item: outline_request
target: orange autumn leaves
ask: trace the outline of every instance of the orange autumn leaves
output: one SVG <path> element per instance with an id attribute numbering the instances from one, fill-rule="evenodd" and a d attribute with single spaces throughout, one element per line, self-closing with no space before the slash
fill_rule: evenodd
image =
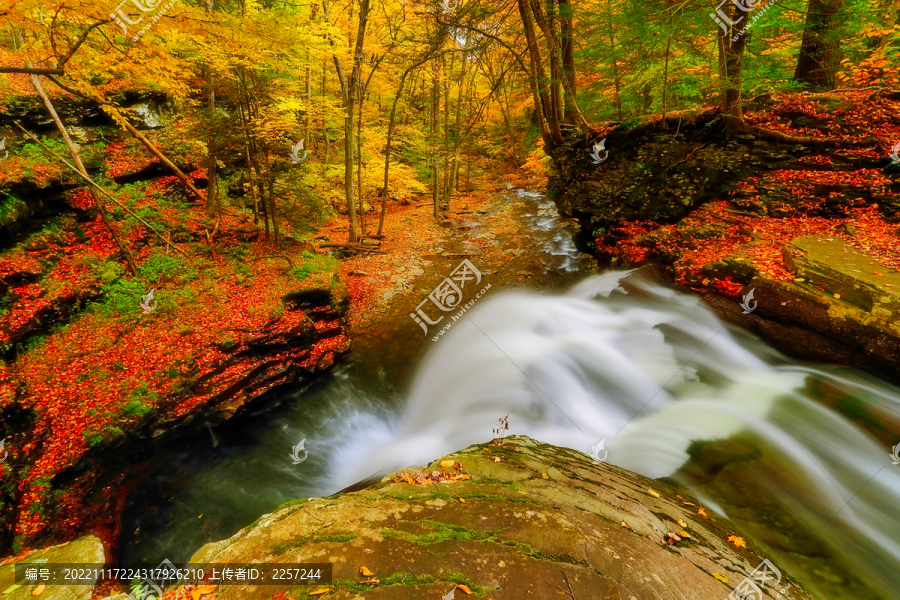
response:
<path id="1" fill-rule="evenodd" d="M 392 483 L 407 483 L 411 485 L 429 485 L 433 483 L 450 483 L 456 481 L 461 481 L 470 480 L 471 476 L 462 472 L 462 467 L 459 462 L 451 460 L 445 460 L 440 463 L 441 469 L 428 472 L 421 472 L 410 475 L 405 472 L 398 473 L 396 477 L 392 480 Z M 454 469 L 456 472 L 447 472 L 447 468 Z"/>

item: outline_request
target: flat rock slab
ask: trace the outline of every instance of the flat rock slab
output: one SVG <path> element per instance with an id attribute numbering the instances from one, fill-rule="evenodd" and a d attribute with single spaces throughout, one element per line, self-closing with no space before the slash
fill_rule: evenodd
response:
<path id="1" fill-rule="evenodd" d="M 588 455 L 523 438 L 506 438 L 501 445 L 476 445 L 426 466 L 405 471 L 412 481 L 436 470 L 457 474 L 456 467 L 440 467 L 441 460 L 459 463 L 468 480 L 430 480 L 419 486 L 394 473 L 366 489 L 328 498 L 295 501 L 260 519 L 231 538 L 204 546 L 191 558 L 194 563 L 272 563 L 331 562 L 334 580 L 324 598 L 425 599 L 442 600 L 460 583 L 472 588 L 474 596 L 457 589 L 453 598 L 534 599 L 568 597 L 569 587 L 578 600 L 724 600 L 763 559 L 753 548 L 738 548 L 727 541 L 736 530 L 722 518 L 698 515 L 699 502 L 678 489 L 603 463 L 594 463 Z M 281 590 L 295 600 L 308 598 L 319 586 L 224 586 L 218 590 L 217 600 L 269 598 Z M 792 580 L 781 600 L 796 600 L 812 598 Z M 366 583 L 361 566 L 375 573 L 378 582 Z M 776 590 L 766 588 L 761 600 L 773 598 Z M 672 544 L 666 541 L 669 532 L 681 537 Z M 789 581 L 786 575 L 778 589 L 784 589 Z"/>
<path id="2" fill-rule="evenodd" d="M 20 584 L 15 584 L 15 565 L 32 565 L 38 568 L 47 563 L 79 563 L 99 568 L 106 563 L 104 547 L 100 540 L 93 536 L 86 536 L 71 542 L 34 551 L 17 561 L 0 567 L 0 592 L 5 600 L 34 600 L 33 593 L 41 583 L 40 581 Z M 93 583 L 80 585 L 47 585 L 37 596 L 42 600 L 91 600 L 95 579 Z"/>
<path id="3" fill-rule="evenodd" d="M 828 292 L 839 295 L 842 300 L 853 304 L 889 323 L 900 321 L 900 274 L 879 263 L 841 240 L 816 236 L 805 236 L 793 239 L 784 249 L 783 253 L 786 264 L 798 277 L 807 279 L 810 284 L 824 288 Z"/>

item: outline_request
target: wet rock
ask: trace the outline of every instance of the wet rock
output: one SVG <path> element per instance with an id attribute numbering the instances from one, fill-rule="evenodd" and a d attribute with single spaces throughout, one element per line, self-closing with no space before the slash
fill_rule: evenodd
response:
<path id="1" fill-rule="evenodd" d="M 192 558 L 192 562 L 332 562 L 335 589 L 328 597 L 409 600 L 445 597 L 456 583 L 464 583 L 481 597 L 505 599 L 556 597 L 567 577 L 576 598 L 683 598 L 693 600 L 721 600 L 762 561 L 755 548 L 738 550 L 726 541 L 734 527 L 714 515 L 700 517 L 682 501 L 692 501 L 684 491 L 603 463 L 594 464 L 588 455 L 521 437 L 504 439 L 504 445 L 484 452 L 479 444 L 405 473 L 425 485 L 410 484 L 396 472 L 370 486 L 335 497 L 292 501 L 228 539 L 205 545 Z M 443 480 L 435 487 L 425 476 L 450 459 L 459 462 L 470 480 Z M 219 599 L 270 598 L 271 592 L 261 587 L 233 586 L 219 593 Z M 354 582 L 360 582 L 359 567 L 365 565 L 381 582 L 361 590 Z M 812 598 L 793 581 L 783 600 L 806 600 Z M 727 585 L 712 574 L 729 579 Z M 690 539 L 679 533 L 686 528 Z M 666 534 L 677 531 L 676 540 Z"/>
<path id="2" fill-rule="evenodd" d="M 44 563 L 80 563 L 97 568 L 103 566 L 106 561 L 104 546 L 96 536 L 86 536 L 68 543 L 45 548 L 32 552 L 20 561 L 0 567 L 0 588 L 8 600 L 33 600 L 33 593 L 41 582 L 25 583 L 18 586 L 14 584 L 16 565 L 34 565 L 39 568 Z M 40 600 L 91 600 L 96 577 L 93 582 L 80 585 L 47 585 L 39 594 Z"/>
<path id="3" fill-rule="evenodd" d="M 837 293 L 841 299 L 854 305 L 889 323 L 900 321 L 900 274 L 879 263 L 840 240 L 814 236 L 803 236 L 795 239 L 783 249 L 786 265 L 799 277 L 804 278 L 812 285 L 821 287 L 832 295 Z"/>

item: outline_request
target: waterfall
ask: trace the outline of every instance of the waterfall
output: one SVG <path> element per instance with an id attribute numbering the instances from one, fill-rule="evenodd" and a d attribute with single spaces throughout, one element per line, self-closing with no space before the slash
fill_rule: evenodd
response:
<path id="1" fill-rule="evenodd" d="M 499 418 L 509 414 L 510 432 L 586 452 L 604 439 L 608 462 L 652 478 L 672 477 L 718 511 L 744 526 L 775 563 L 785 565 L 809 589 L 826 597 L 841 577 L 866 590 L 857 597 L 890 598 L 900 583 L 900 465 L 892 465 L 889 448 L 847 417 L 811 397 L 810 387 L 823 386 L 887 421 L 900 422 L 900 390 L 849 369 L 816 368 L 795 364 L 748 334 L 724 324 L 698 298 L 658 285 L 640 273 L 614 272 L 587 279 L 563 295 L 503 291 L 484 298 L 429 350 L 414 378 L 404 410 L 391 425 L 391 439 L 379 447 L 337 452 L 337 456 L 366 455 L 364 463 L 332 473 L 349 483 L 372 475 L 424 463 L 474 443 L 487 441 Z M 687 467 L 691 458 L 717 442 L 751 450 L 752 458 L 735 462 L 717 477 Z M 774 524 L 764 527 L 765 513 L 791 521 L 781 540 Z M 801 554 L 805 546 L 822 556 L 817 564 Z M 717 481 L 737 486 L 738 493 L 725 493 Z"/>

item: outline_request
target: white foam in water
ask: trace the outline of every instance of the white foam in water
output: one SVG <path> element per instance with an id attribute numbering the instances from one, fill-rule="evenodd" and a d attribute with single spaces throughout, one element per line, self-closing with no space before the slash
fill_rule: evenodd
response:
<path id="1" fill-rule="evenodd" d="M 437 343 L 421 363 L 399 423 L 379 425 L 374 415 L 359 416 L 371 431 L 364 443 L 360 436 L 340 450 L 330 470 L 338 484 L 348 485 L 371 475 L 422 464 L 469 445 L 487 441 L 499 417 L 509 414 L 510 432 L 589 453 L 592 446 L 605 439 L 609 462 L 653 478 L 672 475 L 686 460 L 691 441 L 727 438 L 739 432 L 749 435 L 797 474 L 775 497 L 799 521 L 814 531 L 828 525 L 819 538 L 863 579 L 890 598 L 900 581 L 900 466 L 891 466 L 887 451 L 856 425 L 798 393 L 811 374 L 853 395 L 870 399 L 870 409 L 900 421 L 900 392 L 889 385 L 805 367 L 775 367 L 762 358 L 774 356 L 769 348 L 728 328 L 696 298 L 621 272 L 589 278 L 561 297 L 521 292 L 501 293 L 482 300 Z M 811 574 L 795 573 L 809 589 L 816 590 L 816 578 Z"/>

